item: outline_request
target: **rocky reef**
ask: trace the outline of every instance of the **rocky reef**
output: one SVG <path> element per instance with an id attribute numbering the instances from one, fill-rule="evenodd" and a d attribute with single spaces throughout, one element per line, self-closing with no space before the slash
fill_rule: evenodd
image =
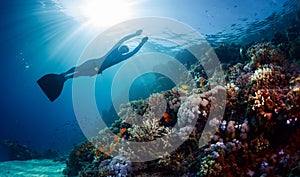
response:
<path id="1" fill-rule="evenodd" d="M 35 150 L 26 145 L 14 140 L 5 140 L 3 143 L 3 145 L 7 151 L 9 158 L 9 160 L 21 160 L 40 159 L 51 159 L 55 161 L 63 161 L 63 156 L 60 157 L 58 151 L 57 151 L 50 149 L 49 149 L 42 153 Z"/>
<path id="2" fill-rule="evenodd" d="M 25 160 L 34 159 L 38 159 L 42 157 L 42 155 L 36 151 L 32 150 L 31 148 L 26 145 L 21 144 L 17 141 L 9 140 L 7 140 L 3 142 L 4 147 L 6 148 L 9 156 L 9 160 Z"/>

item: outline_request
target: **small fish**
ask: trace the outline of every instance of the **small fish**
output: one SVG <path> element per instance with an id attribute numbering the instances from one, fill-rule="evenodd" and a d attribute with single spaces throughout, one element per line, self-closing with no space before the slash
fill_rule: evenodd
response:
<path id="1" fill-rule="evenodd" d="M 188 89 L 188 85 L 184 84 L 182 84 L 181 87 L 182 89 L 187 90 Z"/>
<path id="2" fill-rule="evenodd" d="M 110 153 L 115 150 L 115 146 L 111 145 L 113 146 L 110 146 Z"/>
<path id="3" fill-rule="evenodd" d="M 255 67 L 258 67 L 262 64 L 259 62 L 258 61 L 255 65 L 257 66 Z"/>
<path id="4" fill-rule="evenodd" d="M 166 117 L 170 115 L 167 113 L 163 113 L 163 117 Z"/>
<path id="5" fill-rule="evenodd" d="M 202 76 L 199 80 L 199 86 L 202 87 L 204 82 L 207 80 L 203 77 Z"/>
<path id="6" fill-rule="evenodd" d="M 122 128 L 120 131 L 121 136 L 123 134 L 124 134 L 127 129 L 126 128 Z"/>
<path id="7" fill-rule="evenodd" d="M 166 122 L 167 123 L 171 121 L 171 119 L 168 113 L 164 113 L 163 115 L 165 123 Z"/>
<path id="8" fill-rule="evenodd" d="M 240 48 L 239 53 L 242 59 L 243 58 L 244 58 L 243 52 L 243 48 Z"/>

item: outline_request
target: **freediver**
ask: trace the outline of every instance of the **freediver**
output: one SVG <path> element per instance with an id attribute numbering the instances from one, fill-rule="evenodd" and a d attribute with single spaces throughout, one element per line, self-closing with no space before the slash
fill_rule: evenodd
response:
<path id="1" fill-rule="evenodd" d="M 71 69 L 64 73 L 61 74 L 64 75 L 66 79 L 73 78 L 81 76 L 93 76 L 101 73 L 106 69 L 129 58 L 138 52 L 140 49 L 148 39 L 148 37 L 144 37 L 141 42 L 133 51 L 129 52 L 129 50 L 128 46 L 122 44 L 126 41 L 136 36 L 139 36 L 142 32 L 142 30 L 139 30 L 135 33 L 131 34 L 124 37 L 114 45 L 110 51 L 104 56 L 100 58 L 94 59 L 89 60 L 80 65 L 76 67 L 71 68 Z"/>
<path id="2" fill-rule="evenodd" d="M 110 67 L 123 61 L 128 59 L 138 52 L 141 48 L 147 41 L 149 37 L 144 37 L 136 48 L 130 52 L 128 46 L 122 44 L 126 41 L 134 37 L 141 35 L 142 30 L 138 30 L 134 33 L 124 37 L 120 40 L 111 48 L 107 54 L 102 57 L 94 59 L 90 59 L 78 66 L 73 67 L 67 71 L 63 73 L 59 74 L 48 74 L 39 79 L 37 82 L 49 99 L 53 101 L 59 96 L 62 90 L 64 82 L 69 79 L 78 77 L 83 76 L 94 76 L 102 73 L 106 69 Z"/>

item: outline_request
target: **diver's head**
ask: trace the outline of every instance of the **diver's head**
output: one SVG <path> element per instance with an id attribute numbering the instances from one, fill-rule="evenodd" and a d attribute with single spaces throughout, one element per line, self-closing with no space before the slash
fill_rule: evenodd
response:
<path id="1" fill-rule="evenodd" d="M 129 52 L 129 50 L 128 46 L 124 45 L 123 45 L 119 48 L 119 52 L 122 54 Z"/>

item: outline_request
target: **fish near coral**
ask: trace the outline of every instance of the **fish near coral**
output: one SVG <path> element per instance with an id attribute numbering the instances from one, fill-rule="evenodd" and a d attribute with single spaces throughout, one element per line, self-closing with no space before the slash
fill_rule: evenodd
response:
<path id="1" fill-rule="evenodd" d="M 188 90 L 189 87 L 187 86 L 189 85 L 183 84 L 181 86 L 182 89 L 187 90 Z"/>
<path id="2" fill-rule="evenodd" d="M 168 113 L 164 113 L 163 116 L 164 120 L 166 123 L 170 122 L 171 119 Z"/>
<path id="3" fill-rule="evenodd" d="M 199 86 L 202 87 L 204 82 L 207 80 L 203 77 L 202 76 L 199 80 Z"/>
<path id="4" fill-rule="evenodd" d="M 115 150 L 115 146 L 113 145 L 111 146 L 110 147 L 110 153 Z"/>
<path id="5" fill-rule="evenodd" d="M 127 128 L 122 128 L 120 131 L 120 133 L 121 135 L 125 133 L 126 129 Z"/>
<path id="6" fill-rule="evenodd" d="M 162 125 L 165 126 L 169 127 L 170 126 L 174 126 L 174 125 L 176 122 L 176 115 L 173 114 L 175 113 L 170 112 L 172 113 L 168 113 L 167 112 L 163 113 L 163 114 L 160 120 L 159 121 L 159 125 L 162 126 Z"/>
<path id="7" fill-rule="evenodd" d="M 104 152 L 104 156 L 106 156 L 106 157 L 111 155 L 111 153 L 115 150 L 115 146 L 113 145 L 111 145 L 108 152 L 106 152 L 108 151 Z"/>

